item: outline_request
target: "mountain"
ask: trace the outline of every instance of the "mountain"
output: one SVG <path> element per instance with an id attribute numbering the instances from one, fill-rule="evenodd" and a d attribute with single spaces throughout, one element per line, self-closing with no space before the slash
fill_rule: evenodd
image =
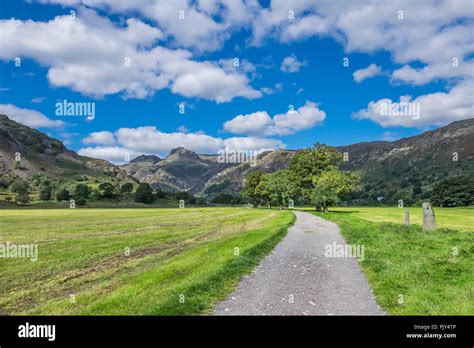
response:
<path id="1" fill-rule="evenodd" d="M 169 191 L 187 191 L 193 195 L 202 191 L 206 182 L 213 177 L 230 166 L 229 164 L 222 164 L 217 162 L 217 156 L 207 155 L 199 155 L 193 152 L 180 147 L 173 149 L 167 157 L 157 162 L 153 163 L 141 161 L 137 161 L 141 156 L 137 157 L 128 164 L 122 165 L 121 168 L 125 170 L 133 177 L 142 182 L 147 182 L 154 188 L 158 188 Z"/>
<path id="2" fill-rule="evenodd" d="M 7 181 L 16 177 L 24 179 L 28 179 L 35 175 L 43 175 L 58 178 L 62 178 L 66 179 L 81 175 L 86 175 L 94 177 L 108 177 L 120 179 L 129 178 L 127 172 L 105 160 L 97 159 L 81 156 L 73 151 L 67 149 L 61 141 L 54 139 L 39 131 L 25 126 L 10 119 L 5 115 L 0 114 L 0 178 Z"/>
<path id="3" fill-rule="evenodd" d="M 108 180 L 133 180 L 149 183 L 152 187 L 170 191 L 186 191 L 192 194 L 204 194 L 212 198 L 222 193 L 238 195 L 242 188 L 245 176 L 251 171 L 258 170 L 271 173 L 288 167 L 291 160 L 296 151 L 288 150 L 267 151 L 258 155 L 256 163 L 222 163 L 218 155 L 208 154 L 199 154 L 181 147 L 172 150 L 168 156 L 162 159 L 154 155 L 142 155 L 121 166 L 115 166 L 107 161 L 81 156 L 65 147 L 61 141 L 49 137 L 45 134 L 11 120 L 6 115 L 0 115 L 0 180 L 7 181 L 11 178 L 17 177 L 28 179 L 37 174 L 58 178 L 68 179 L 83 175 Z M 374 203 L 381 197 L 384 202 L 395 202 L 399 199 L 408 200 L 427 197 L 435 184 L 447 177 L 474 174 L 474 119 L 467 119 L 411 137 L 391 142 L 385 141 L 364 142 L 336 148 L 348 157 L 341 169 L 355 171 L 361 175 L 362 189 L 352 199 L 361 202 Z M 21 159 L 20 163 L 15 160 L 15 153 L 20 153 Z"/>
<path id="4" fill-rule="evenodd" d="M 423 192 L 429 192 L 435 184 L 447 177 L 466 174 L 474 175 L 474 118 L 465 120 L 457 121 L 437 129 L 425 132 L 419 135 L 390 142 L 368 142 L 338 147 L 338 151 L 348 153 L 348 160 L 344 164 L 343 169 L 356 171 L 360 173 L 364 189 L 362 196 L 363 200 L 373 201 L 382 196 L 384 201 L 394 202 L 399 199 L 409 200 L 418 195 L 423 198 Z"/>
<path id="5" fill-rule="evenodd" d="M 391 142 L 385 141 L 365 142 L 336 148 L 349 156 L 341 169 L 356 171 L 361 175 L 362 189 L 357 199 L 368 202 L 378 201 L 379 196 L 386 202 L 393 202 L 399 199 L 409 200 L 414 196 L 429 192 L 436 183 L 449 176 L 474 173 L 474 118 L 452 123 L 446 126 L 411 137 Z M 249 163 L 235 164 L 218 164 L 217 155 L 199 155 L 182 147 L 171 151 L 170 155 L 157 164 L 140 166 L 140 171 L 129 170 L 134 167 L 129 164 L 122 167 L 139 180 L 147 182 L 156 187 L 174 190 L 187 190 L 193 194 L 202 193 L 212 197 L 221 193 L 236 195 L 240 192 L 245 177 L 250 171 L 259 170 L 270 173 L 287 167 L 296 151 L 284 150 L 269 151 L 258 155 L 256 166 L 252 167 Z"/>
<path id="6" fill-rule="evenodd" d="M 138 164 L 141 163 L 148 163 L 152 164 L 152 165 L 157 163 L 161 160 L 158 156 L 152 155 L 141 155 L 137 157 L 130 161 L 130 163 Z"/>

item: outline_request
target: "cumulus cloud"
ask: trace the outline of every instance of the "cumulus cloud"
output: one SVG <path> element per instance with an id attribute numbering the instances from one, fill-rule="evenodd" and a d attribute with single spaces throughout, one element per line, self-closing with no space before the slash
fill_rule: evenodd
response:
<path id="1" fill-rule="evenodd" d="M 355 2 L 347 1 L 318 1 L 304 0 L 293 2 L 281 0 L 273 0 L 269 7 L 258 12 L 252 24 L 253 34 L 251 42 L 255 45 L 261 45 L 270 38 L 286 42 L 298 41 L 313 36 L 332 37 L 344 46 L 346 52 L 355 52 L 372 53 L 381 50 L 391 52 L 394 62 L 407 65 L 394 73 L 393 80 L 414 84 L 425 84 L 440 78 L 472 77 L 473 70 L 468 57 L 474 52 L 474 43 L 472 39 L 472 22 L 474 15 L 471 0 L 448 1 L 429 0 L 416 2 L 408 0 L 401 0 L 394 2 L 364 0 Z M 413 62 L 421 62 L 430 68 L 417 69 L 409 64 Z M 459 64 L 456 68 L 451 64 L 452 58 L 458 58 Z M 295 20 L 289 19 L 289 11 L 293 11 Z"/>
<path id="2" fill-rule="evenodd" d="M 95 147 L 88 147 L 80 149 L 78 152 L 79 155 L 89 157 L 107 160 L 113 163 L 120 164 L 126 163 L 128 158 L 132 159 L 143 153 L 138 153 L 132 150 L 117 146 L 97 146 Z"/>
<path id="3" fill-rule="evenodd" d="M 413 99 L 411 96 L 402 96 L 398 101 L 385 98 L 375 101 L 371 101 L 366 109 L 359 110 L 353 114 L 353 118 L 358 119 L 368 119 L 384 127 L 395 127 L 399 126 L 403 127 L 422 128 L 433 125 L 440 126 L 447 124 L 453 121 L 460 120 L 473 117 L 474 108 L 472 102 L 472 96 L 474 92 L 474 81 L 465 81 L 452 88 L 447 92 L 439 92 L 423 95 Z"/>
<path id="4" fill-rule="evenodd" d="M 294 73 L 299 71 L 301 67 L 305 66 L 307 65 L 307 61 L 299 61 L 295 55 L 294 54 L 284 58 L 281 65 L 280 70 L 286 73 Z"/>
<path id="5" fill-rule="evenodd" d="M 149 20 L 167 38 L 171 38 L 174 45 L 200 51 L 220 49 L 231 34 L 243 28 L 251 28 L 252 36 L 249 43 L 257 46 L 262 45 L 266 40 L 275 39 L 286 43 L 302 40 L 312 36 L 331 37 L 343 45 L 347 52 L 358 52 L 373 53 L 379 50 L 385 50 L 391 53 L 395 63 L 407 64 L 407 68 L 394 73 L 393 80 L 409 83 L 424 84 L 439 78 L 449 78 L 464 77 L 468 74 L 472 75 L 472 68 L 464 67 L 473 51 L 471 23 L 474 16 L 471 0 L 427 0 L 423 1 L 399 0 L 395 2 L 365 0 L 355 1 L 272 0 L 268 7 L 262 7 L 257 1 L 243 0 L 190 1 L 146 0 L 128 1 L 102 0 L 42 0 L 42 2 L 59 3 L 80 8 L 83 5 L 112 13 L 129 14 L 138 13 Z M 409 65 L 413 62 L 422 62 L 428 66 L 434 66 L 429 71 L 417 69 Z M 446 67 L 454 56 L 461 62 L 458 69 Z M 408 67 L 420 72 L 415 78 Z M 180 9 L 185 18 L 179 19 Z"/>
<path id="6" fill-rule="evenodd" d="M 225 139 L 218 137 L 214 137 L 201 132 L 197 133 L 188 133 L 180 132 L 168 133 L 159 131 L 155 126 L 145 126 L 136 128 L 121 128 L 114 132 L 114 136 L 116 140 L 116 146 L 98 146 L 86 147 L 79 150 L 79 154 L 92 157 L 106 159 L 115 163 L 124 163 L 124 154 L 129 153 L 131 158 L 141 154 L 154 154 L 162 156 L 166 155 L 172 148 L 182 147 L 200 153 L 217 153 L 218 151 L 227 147 L 234 149 L 248 149 L 259 150 L 278 149 L 285 148 L 285 144 L 279 140 L 256 137 L 233 137 Z M 113 135 L 108 131 L 91 133 L 83 142 L 92 144 L 93 142 L 86 139 L 98 138 L 97 134 L 110 133 L 108 136 Z"/>
<path id="7" fill-rule="evenodd" d="M 363 69 L 356 70 L 353 74 L 353 76 L 354 80 L 358 83 L 360 83 L 364 80 L 381 74 L 383 72 L 382 71 L 381 67 L 376 65 L 372 63 L 367 67 Z"/>
<path id="8" fill-rule="evenodd" d="M 237 134 L 260 135 L 266 136 L 277 135 L 288 135 L 303 130 L 312 128 L 317 124 L 323 122 L 326 117 L 326 113 L 318 108 L 317 104 L 310 101 L 306 101 L 305 105 L 300 107 L 296 110 L 289 110 L 287 113 L 274 115 L 272 118 L 266 111 L 260 111 L 244 115 L 239 115 L 232 119 L 224 123 L 223 127 L 225 131 Z"/>
<path id="9" fill-rule="evenodd" d="M 66 125 L 64 121 L 58 120 L 52 120 L 42 113 L 32 109 L 21 108 L 16 106 L 12 104 L 0 104 L 0 114 L 5 114 L 11 119 L 22 124 L 35 128 L 61 128 Z"/>
<path id="10" fill-rule="evenodd" d="M 134 18 L 127 19 L 125 27 L 119 27 L 106 18 L 99 16 L 95 11 L 80 7 L 75 18 L 66 15 L 57 17 L 47 22 L 14 19 L 0 20 L 0 40 L 2 44 L 0 59 L 9 60 L 19 57 L 28 57 L 49 68 L 47 77 L 53 86 L 68 87 L 76 91 L 99 98 L 105 95 L 120 93 L 126 98 L 146 98 L 159 89 L 169 88 L 172 92 L 188 97 L 202 98 L 219 102 L 230 102 L 234 97 L 257 98 L 263 94 L 249 86 L 250 80 L 244 71 L 225 71 L 218 62 L 204 61 L 194 61 L 192 53 L 185 50 L 172 50 L 155 44 L 165 37 L 161 30 Z"/>
<path id="11" fill-rule="evenodd" d="M 199 51 L 213 51 L 221 48 L 225 41 L 236 31 L 244 27 L 249 27 L 256 14 L 261 7 L 256 1 L 241 0 L 201 1 L 175 0 L 141 0 L 127 1 L 105 0 L 41 0 L 46 3 L 57 3 L 69 6 L 79 6 L 83 5 L 107 11 L 111 13 L 117 13 L 130 14 L 136 12 L 150 21 L 167 35 L 175 46 L 190 48 Z"/>
<path id="12" fill-rule="evenodd" d="M 92 144 L 109 145 L 113 145 L 117 142 L 112 132 L 108 131 L 98 131 L 100 132 L 95 132 L 91 133 L 88 137 L 84 138 L 82 142 L 85 144 Z"/>

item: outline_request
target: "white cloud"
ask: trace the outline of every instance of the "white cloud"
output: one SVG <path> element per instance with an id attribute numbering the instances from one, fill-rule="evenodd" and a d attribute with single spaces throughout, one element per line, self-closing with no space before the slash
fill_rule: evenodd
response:
<path id="1" fill-rule="evenodd" d="M 11 119 L 22 124 L 35 128 L 61 128 L 65 126 L 65 122 L 58 120 L 52 120 L 42 113 L 32 109 L 21 108 L 16 106 L 12 104 L 0 104 L 0 114 L 5 114 Z"/>
<path id="2" fill-rule="evenodd" d="M 84 138 L 82 142 L 85 144 L 91 144 L 110 145 L 114 145 L 116 142 L 115 138 L 112 132 L 108 131 L 98 131 L 100 132 L 95 132 L 91 133 L 88 137 Z"/>
<path id="3" fill-rule="evenodd" d="M 193 133 L 185 133 L 181 132 L 167 133 L 159 131 L 156 127 L 149 126 L 134 128 L 121 128 L 114 132 L 116 139 L 116 146 L 103 146 L 87 147 L 80 149 L 78 153 L 81 155 L 98 158 L 105 159 L 115 163 L 123 163 L 125 154 L 129 153 L 132 158 L 141 154 L 155 154 L 161 156 L 165 155 L 174 148 L 181 147 L 200 153 L 217 153 L 218 151 L 227 147 L 234 149 L 248 149 L 259 150 L 278 149 L 285 148 L 285 144 L 279 140 L 254 137 L 233 137 L 225 139 L 211 136 L 201 132 Z"/>
<path id="4" fill-rule="evenodd" d="M 395 133 L 389 131 L 385 131 L 382 136 L 382 140 L 385 141 L 394 141 L 399 138 L 397 136 Z"/>
<path id="5" fill-rule="evenodd" d="M 326 118 L 326 113 L 318 108 L 317 104 L 310 101 L 306 101 L 305 105 L 293 111 L 289 110 L 286 114 L 276 114 L 273 118 L 265 111 L 259 111 L 254 113 L 243 115 L 239 115 L 224 123 L 223 127 L 225 131 L 237 134 L 262 135 L 266 136 L 277 135 L 289 135 L 302 130 L 309 129 L 321 122 Z"/>
<path id="6" fill-rule="evenodd" d="M 353 74 L 353 77 L 356 82 L 359 83 L 366 79 L 379 75 L 383 72 L 382 71 L 381 67 L 376 65 L 372 63 L 367 67 L 363 69 L 356 70 Z"/>
<path id="7" fill-rule="evenodd" d="M 79 155 L 94 158 L 107 160 L 114 163 L 118 164 L 122 164 L 127 162 L 126 158 L 134 158 L 141 154 L 129 149 L 124 148 L 116 146 L 98 146 L 96 147 L 88 147 L 80 149 L 78 152 Z"/>
<path id="8" fill-rule="evenodd" d="M 178 132 L 183 133 L 188 133 L 189 131 L 189 130 L 186 126 L 182 125 L 178 127 L 177 130 Z"/>
<path id="9" fill-rule="evenodd" d="M 249 114 L 243 115 L 239 115 L 235 117 L 231 120 L 225 122 L 223 126 L 224 130 L 232 133 L 239 134 L 264 134 L 273 124 L 273 120 L 266 111 L 260 111 Z"/>
<path id="10" fill-rule="evenodd" d="M 466 59 L 474 50 L 474 41 L 472 37 L 472 20 L 474 16 L 472 1 L 468 0 L 451 1 L 447 0 L 428 0 L 422 1 L 400 0 L 395 2 L 363 0 L 359 1 L 322 1 L 300 0 L 296 1 L 274 0 L 269 7 L 258 12 L 253 21 L 253 45 L 260 45 L 270 37 L 286 43 L 303 39 L 315 35 L 333 38 L 343 45 L 347 53 L 355 52 L 372 53 L 382 50 L 391 52 L 394 62 L 406 65 L 419 72 L 416 76 L 405 68 L 394 73 L 393 80 L 416 84 L 424 84 L 440 78 L 471 78 L 474 71 Z M 416 69 L 410 66 L 411 62 L 421 62 L 429 66 L 428 70 Z M 453 67 L 450 61 L 455 57 L 459 60 L 459 67 Z M 295 19 L 291 20 L 288 15 L 289 10 L 294 11 Z M 400 14 L 403 18 L 399 19 Z"/>
<path id="11" fill-rule="evenodd" d="M 76 91 L 99 98 L 105 95 L 120 93 L 126 98 L 146 98 L 159 89 L 169 88 L 175 93 L 188 97 L 204 98 L 218 102 L 227 102 L 236 97 L 257 98 L 262 95 L 260 91 L 255 90 L 249 85 L 250 81 L 246 74 L 239 71 L 226 72 L 217 62 L 201 61 L 193 61 L 191 52 L 184 50 L 173 50 L 159 46 L 155 46 L 156 42 L 164 38 L 163 32 L 158 29 L 133 18 L 127 19 L 125 27 L 118 27 L 108 19 L 100 16 L 91 9 L 79 8 L 75 20 L 68 15 L 57 17 L 47 22 L 27 21 L 12 19 L 0 20 L 0 40 L 2 44 L 0 59 L 9 60 L 19 57 L 32 58 L 48 68 L 48 79 L 53 86 L 68 87 Z"/>
<path id="12" fill-rule="evenodd" d="M 294 73 L 299 71 L 301 67 L 305 66 L 307 65 L 307 61 L 298 61 L 297 57 L 294 54 L 284 58 L 281 65 L 280 70 L 286 73 Z"/>
<path id="13" fill-rule="evenodd" d="M 37 98 L 33 98 L 31 101 L 32 103 L 39 104 L 43 102 L 46 98 L 44 97 L 35 97 Z"/>
<path id="14" fill-rule="evenodd" d="M 225 41 L 236 31 L 243 27 L 249 27 L 260 6 L 256 1 L 240 0 L 226 0 L 216 1 L 212 0 L 198 1 L 176 0 L 141 0 L 127 1 L 105 0 L 42 0 L 43 2 L 58 3 L 77 6 L 84 5 L 105 10 L 111 13 L 131 14 L 136 12 L 148 19 L 168 36 L 176 46 L 190 48 L 200 51 L 213 51 L 221 48 Z"/>
<path id="15" fill-rule="evenodd" d="M 405 127 L 422 128 L 433 125 L 439 126 L 447 124 L 453 121 L 465 119 L 473 117 L 474 113 L 474 109 L 472 101 L 472 96 L 474 92 L 474 81 L 466 81 L 457 85 L 447 92 L 438 92 L 430 94 L 422 95 L 414 99 L 410 96 L 402 96 L 399 101 L 393 101 L 390 99 L 386 98 L 375 101 L 371 101 L 366 109 L 360 110 L 353 114 L 353 118 L 358 119 L 369 119 L 384 127 Z M 418 115 L 416 110 L 419 110 Z"/>
<path id="16" fill-rule="evenodd" d="M 269 95 L 281 92 L 283 89 L 283 84 L 281 83 L 277 83 L 273 88 L 271 87 L 263 87 L 259 90 L 264 94 Z"/>

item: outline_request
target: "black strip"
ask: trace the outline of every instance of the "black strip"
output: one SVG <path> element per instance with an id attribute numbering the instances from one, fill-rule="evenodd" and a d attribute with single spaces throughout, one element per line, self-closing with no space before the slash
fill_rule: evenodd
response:
<path id="1" fill-rule="evenodd" d="M 67 317 L 63 316 L 47 317 L 6 316 L 0 318 L 0 347 L 6 348 L 18 345 L 29 345 L 94 344 L 132 345 L 149 344 L 161 346 L 171 344 L 216 345 L 243 344 L 284 344 L 289 346 L 320 343 L 325 344 L 407 344 L 432 346 L 441 344 L 450 346 L 472 344 L 473 340 L 474 317 L 444 316 L 431 317 L 421 316 L 413 317 L 387 316 L 383 317 L 367 316 L 360 317 L 344 316 L 316 317 L 193 317 L 83 317 Z M 26 323 L 40 325 L 55 325 L 55 339 L 52 343 L 46 338 L 18 338 L 19 326 Z M 455 334 L 457 338 L 407 338 L 407 334 Z M 415 329 L 415 325 L 425 328 Z"/>

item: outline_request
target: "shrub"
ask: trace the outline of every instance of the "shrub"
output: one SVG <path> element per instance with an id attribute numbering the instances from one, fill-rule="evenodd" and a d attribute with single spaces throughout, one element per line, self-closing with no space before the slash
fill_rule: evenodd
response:
<path id="1" fill-rule="evenodd" d="M 85 201 L 87 200 L 83 198 L 79 198 L 75 200 L 76 205 L 79 206 L 85 206 L 87 201 Z"/>
<path id="2" fill-rule="evenodd" d="M 47 201 L 51 199 L 52 193 L 52 187 L 48 185 L 47 185 L 43 187 L 40 192 L 40 200 Z"/>
<path id="3" fill-rule="evenodd" d="M 56 200 L 58 201 L 62 201 L 69 200 L 70 196 L 69 191 L 66 189 L 64 188 L 57 192 L 56 196 Z"/>
<path id="4" fill-rule="evenodd" d="M 121 186 L 121 193 L 132 193 L 133 191 L 133 184 L 129 182 L 126 183 Z"/>
<path id="5" fill-rule="evenodd" d="M 153 192 L 149 184 L 147 183 L 143 183 L 141 184 L 140 184 L 135 193 L 135 201 L 138 202 L 148 204 L 153 202 L 154 198 Z"/>

